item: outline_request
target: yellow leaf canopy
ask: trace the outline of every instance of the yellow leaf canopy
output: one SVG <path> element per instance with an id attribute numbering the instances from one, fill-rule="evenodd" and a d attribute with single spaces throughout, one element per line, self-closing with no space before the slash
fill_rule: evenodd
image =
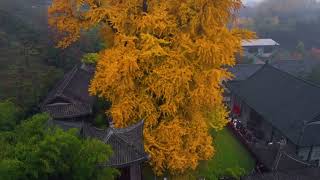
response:
<path id="1" fill-rule="evenodd" d="M 225 126 L 227 113 L 222 101 L 222 92 L 221 81 L 231 76 L 224 67 L 234 65 L 236 53 L 241 51 L 241 40 L 250 37 L 252 33 L 239 29 L 230 29 L 228 25 L 237 11 L 241 6 L 241 0 L 53 0 L 53 4 L 49 9 L 49 24 L 61 32 L 62 38 L 58 46 L 64 48 L 77 40 L 82 32 L 92 27 L 99 27 L 102 39 L 112 42 L 112 47 L 102 50 L 99 54 L 100 59 L 89 91 L 92 95 L 96 95 L 112 102 L 112 108 L 106 112 L 111 115 L 117 127 L 125 127 L 145 118 L 145 149 L 151 156 L 151 164 L 157 174 L 161 174 L 168 169 L 172 173 L 182 173 L 186 170 L 196 168 L 200 160 L 206 160 L 212 157 L 214 153 L 212 138 L 208 132 L 210 126 L 218 130 Z"/>

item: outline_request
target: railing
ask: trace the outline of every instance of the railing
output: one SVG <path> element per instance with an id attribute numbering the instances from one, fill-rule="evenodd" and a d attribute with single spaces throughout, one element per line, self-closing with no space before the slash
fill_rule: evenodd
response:
<path id="1" fill-rule="evenodd" d="M 235 138 L 243 144 L 245 148 L 256 161 L 257 163 L 258 161 L 258 159 L 252 149 L 250 148 L 254 142 L 253 143 L 253 139 L 251 136 L 250 140 L 252 141 L 249 141 L 245 135 L 241 133 L 241 130 L 236 128 L 234 124 L 231 122 L 230 121 L 227 125 L 227 128 L 231 131 Z"/>

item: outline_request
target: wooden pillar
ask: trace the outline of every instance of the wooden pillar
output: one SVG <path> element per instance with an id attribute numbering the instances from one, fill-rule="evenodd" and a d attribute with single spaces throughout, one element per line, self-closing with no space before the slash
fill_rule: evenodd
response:
<path id="1" fill-rule="evenodd" d="M 141 175 L 142 175 L 141 171 L 141 167 L 140 164 L 133 164 L 130 168 L 130 180 L 140 180 L 142 179 Z"/>

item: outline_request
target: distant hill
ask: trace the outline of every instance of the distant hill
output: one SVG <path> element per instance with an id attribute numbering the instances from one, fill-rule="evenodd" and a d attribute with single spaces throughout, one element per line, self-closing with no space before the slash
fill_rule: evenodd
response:
<path id="1" fill-rule="evenodd" d="M 8 99 L 12 101 L 22 109 L 26 113 L 34 110 L 41 99 L 47 93 L 50 88 L 62 75 L 63 71 L 55 66 L 49 65 L 46 61 L 49 57 L 49 52 L 52 48 L 48 43 L 49 41 L 47 31 L 46 8 L 42 5 L 32 5 L 38 3 L 33 0 L 28 1 L 20 0 L 0 0 L 0 85 L 0 100 Z"/>
<path id="2" fill-rule="evenodd" d="M 21 0 L 0 0 L 0 11 L 5 12 L 9 14 L 15 18 L 19 18 L 25 24 L 30 26 L 34 29 L 43 31 L 48 28 L 47 27 L 47 10 L 48 2 L 44 0 L 27 0 L 29 1 Z"/>

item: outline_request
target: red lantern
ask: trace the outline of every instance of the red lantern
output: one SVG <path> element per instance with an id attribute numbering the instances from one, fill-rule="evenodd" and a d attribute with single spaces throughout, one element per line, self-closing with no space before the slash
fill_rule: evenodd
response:
<path id="1" fill-rule="evenodd" d="M 232 111 L 235 115 L 240 116 L 241 114 L 241 109 L 239 105 L 235 104 L 234 103 Z"/>

